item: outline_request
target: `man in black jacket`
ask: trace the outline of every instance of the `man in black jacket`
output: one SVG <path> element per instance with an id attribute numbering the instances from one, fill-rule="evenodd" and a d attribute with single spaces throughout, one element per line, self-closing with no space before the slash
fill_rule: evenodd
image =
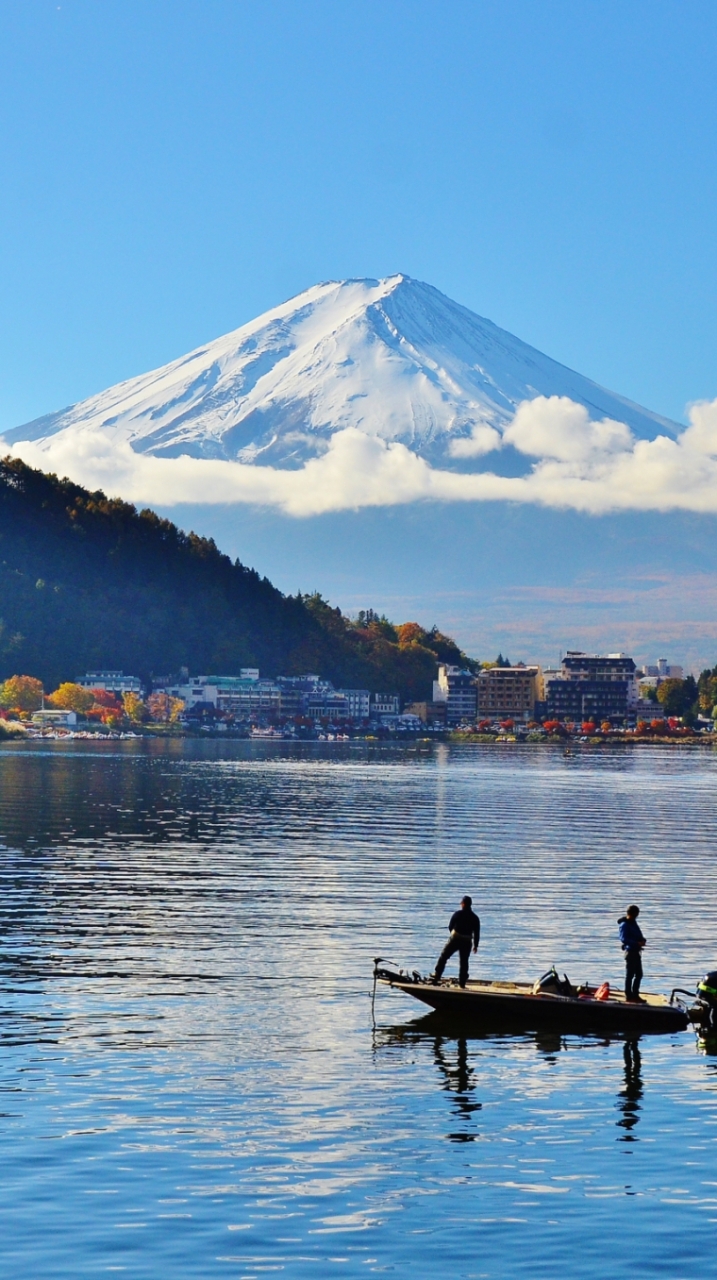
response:
<path id="1" fill-rule="evenodd" d="M 448 960 L 455 952 L 459 951 L 459 985 L 464 988 L 468 979 L 470 950 L 473 945 L 473 954 L 477 953 L 480 937 L 480 920 L 472 910 L 472 898 L 466 895 L 461 900 L 460 909 L 452 915 L 449 923 L 450 937 L 439 957 L 432 979 L 436 981 L 440 980 Z"/>

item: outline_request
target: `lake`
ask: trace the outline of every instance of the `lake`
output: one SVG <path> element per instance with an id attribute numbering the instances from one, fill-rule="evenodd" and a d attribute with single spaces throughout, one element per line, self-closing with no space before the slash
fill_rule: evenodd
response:
<path id="1" fill-rule="evenodd" d="M 429 972 L 447 935 L 447 920 L 466 891 L 482 919 L 481 949 L 471 961 L 472 975 L 535 979 L 554 962 L 574 981 L 621 983 L 623 967 L 615 923 L 629 901 L 638 901 L 645 935 L 645 990 L 690 987 L 717 962 L 717 753 L 709 749 L 575 749 L 434 745 L 425 755 L 377 744 L 297 744 L 174 740 L 0 746 L 1 987 L 0 1052 L 0 1209 L 3 1273 L 19 1280 L 123 1274 L 139 1278 L 361 1277 L 376 1273 L 418 1277 L 688 1277 L 717 1275 L 717 1059 L 698 1047 L 692 1032 L 630 1041 L 536 1035 L 457 1038 L 436 1033 L 402 994 L 380 989 L 372 1022 L 371 973 L 375 954 Z"/>

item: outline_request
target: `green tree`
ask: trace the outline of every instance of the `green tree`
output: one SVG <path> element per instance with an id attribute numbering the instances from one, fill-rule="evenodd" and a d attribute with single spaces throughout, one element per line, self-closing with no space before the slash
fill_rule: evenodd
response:
<path id="1" fill-rule="evenodd" d="M 712 710 L 717 704 L 717 668 L 704 670 L 700 675 L 698 682 L 699 706 L 701 711 L 706 714 L 711 714 Z"/>
<path id="2" fill-rule="evenodd" d="M 667 716 L 683 716 L 694 713 L 695 706 L 698 701 L 698 694 L 697 683 L 691 675 L 685 679 L 669 678 L 661 682 L 657 690 L 657 699 Z"/>

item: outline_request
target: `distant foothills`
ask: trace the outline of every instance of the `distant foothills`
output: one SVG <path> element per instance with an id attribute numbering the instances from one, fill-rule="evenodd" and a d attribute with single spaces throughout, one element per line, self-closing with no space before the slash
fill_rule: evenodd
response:
<path id="1" fill-rule="evenodd" d="M 271 676 L 316 672 L 336 686 L 393 692 L 403 703 L 428 696 L 440 662 L 471 671 L 478 667 L 448 636 L 412 623 L 395 626 L 368 610 L 352 621 L 317 594 L 286 596 L 258 573 L 221 553 L 212 540 L 185 533 L 154 513 L 29 468 L 18 459 L 0 459 L 0 681 L 20 671 L 32 673 L 48 691 L 86 671 L 114 669 L 137 674 L 148 689 L 168 673 L 220 673 L 237 676 L 247 667 Z"/>
<path id="2" fill-rule="evenodd" d="M 609 735 L 622 731 L 673 735 L 697 728 L 712 732 L 717 714 L 717 666 L 695 678 L 664 659 L 641 669 L 627 653 L 596 655 L 569 650 L 556 670 L 499 658 L 481 662 L 467 656 L 450 637 L 412 621 L 396 625 L 368 608 L 350 620 L 318 594 L 287 596 L 254 571 L 220 553 L 213 541 L 184 533 L 166 519 L 6 458 L 0 464 L 0 737 L 7 729 L 8 717 L 35 718 L 36 725 L 90 720 L 111 728 L 178 722 L 215 728 L 304 729 L 332 726 L 365 730 L 454 729 L 472 734 Z"/>

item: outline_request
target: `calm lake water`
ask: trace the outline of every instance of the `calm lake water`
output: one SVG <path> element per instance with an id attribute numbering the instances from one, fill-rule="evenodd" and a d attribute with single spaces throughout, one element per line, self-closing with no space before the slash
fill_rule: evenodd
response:
<path id="1" fill-rule="evenodd" d="M 426 756 L 387 747 L 155 742 L 0 747 L 0 986 L 0 1252 L 3 1275 L 19 1280 L 123 1274 L 140 1278 L 397 1276 L 687 1278 L 717 1275 L 717 1060 L 699 1049 L 691 1033 L 628 1042 L 526 1035 L 460 1039 L 436 1034 L 408 997 L 380 990 L 371 1026 L 371 957 L 379 954 L 427 971 L 432 967 L 459 897 L 470 891 L 484 926 L 473 974 L 535 978 L 554 962 L 576 982 L 623 978 L 615 920 L 631 899 L 641 903 L 647 990 L 689 986 L 717 962 L 717 754 L 707 750 L 561 751 L 434 746 Z"/>

